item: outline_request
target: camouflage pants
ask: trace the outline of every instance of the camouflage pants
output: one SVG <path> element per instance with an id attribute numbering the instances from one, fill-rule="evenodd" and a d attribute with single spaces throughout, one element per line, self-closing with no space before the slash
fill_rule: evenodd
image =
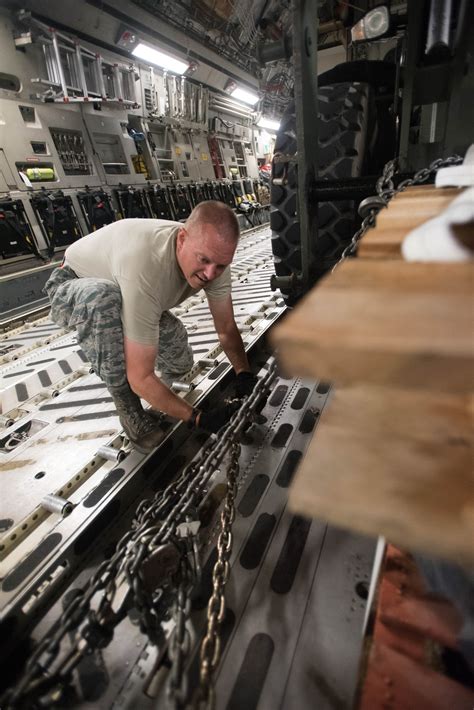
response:
<path id="1" fill-rule="evenodd" d="M 59 327 L 77 331 L 77 340 L 93 368 L 108 387 L 118 387 L 126 383 L 126 372 L 121 315 L 122 302 L 120 288 L 109 280 L 89 278 L 77 278 L 72 270 L 67 267 L 54 269 L 44 289 L 48 296 L 51 304 L 51 318 Z M 156 369 L 161 371 L 161 377 L 168 384 L 179 378 L 193 366 L 193 354 L 188 342 L 186 329 L 179 319 L 166 310 L 161 317 L 159 327 L 158 355 L 155 365 Z"/>

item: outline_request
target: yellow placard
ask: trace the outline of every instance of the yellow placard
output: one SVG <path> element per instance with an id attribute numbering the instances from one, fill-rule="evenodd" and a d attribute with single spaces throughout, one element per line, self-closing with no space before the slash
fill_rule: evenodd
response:
<path id="1" fill-rule="evenodd" d="M 206 153 L 201 153 L 201 158 L 203 161 L 207 161 L 208 159 L 208 154 Z"/>
<path id="2" fill-rule="evenodd" d="M 176 147 L 175 150 L 176 155 L 181 155 L 182 151 L 180 147 Z"/>

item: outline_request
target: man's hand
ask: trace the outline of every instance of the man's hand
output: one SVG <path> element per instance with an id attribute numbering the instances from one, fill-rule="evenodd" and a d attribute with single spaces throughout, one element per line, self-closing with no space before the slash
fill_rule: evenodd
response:
<path id="1" fill-rule="evenodd" d="M 227 425 L 233 415 L 240 407 L 241 402 L 232 401 L 221 406 L 214 408 L 207 412 L 201 412 L 196 422 L 197 428 L 213 433 L 217 433 L 221 428 Z"/>
<path id="2" fill-rule="evenodd" d="M 236 397 L 241 398 L 245 397 L 250 395 L 258 381 L 258 379 L 252 372 L 246 371 L 242 371 L 236 376 L 235 383 L 235 393 Z"/>

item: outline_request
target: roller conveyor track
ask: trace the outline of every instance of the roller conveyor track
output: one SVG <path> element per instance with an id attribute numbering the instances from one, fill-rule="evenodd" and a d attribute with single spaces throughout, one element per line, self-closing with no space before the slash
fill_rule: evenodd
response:
<path id="1" fill-rule="evenodd" d="M 130 523 L 139 499 L 152 495 L 197 452 L 203 438 L 170 421 L 164 422 L 163 444 L 148 458 L 129 448 L 122 438 L 119 423 L 104 385 L 90 370 L 72 334 L 63 332 L 45 317 L 7 332 L 0 344 L 3 427 L 0 433 L 0 468 L 2 477 L 0 561 L 3 661 L 9 653 L 12 638 L 30 633 L 39 640 L 61 610 L 60 602 L 50 608 L 60 591 L 85 582 L 103 558 L 104 550 L 119 539 Z M 356 683 L 365 602 L 356 590 L 366 589 L 374 548 L 372 541 L 293 516 L 286 508 L 288 485 L 317 424 L 330 392 L 326 385 L 279 378 L 263 413 L 266 421 L 249 432 L 242 447 L 231 579 L 226 597 L 225 648 L 217 679 L 218 708 L 333 707 L 349 707 Z M 78 668 L 79 698 L 76 707 L 165 707 L 164 672 L 155 672 L 164 651 L 150 645 L 129 616 L 117 628 L 113 644 L 91 658 L 88 667 Z M 236 319 L 256 370 L 266 362 L 263 335 L 284 310 L 283 301 L 269 289 L 272 261 L 268 227 L 244 235 L 233 265 L 233 294 Z M 196 364 L 185 380 L 195 388 L 180 395 L 192 402 L 216 401 L 225 387 L 228 365 L 219 347 L 205 299 L 197 295 L 174 310 L 187 326 Z M 203 582 L 193 604 L 192 621 L 196 640 L 202 635 L 216 538 L 216 515 L 201 532 Z M 52 492 L 75 505 L 68 517 L 46 511 L 39 503 Z M 109 454 L 115 450 L 128 454 L 120 463 Z M 196 655 L 191 662 L 190 678 L 196 680 Z M 102 446 L 109 447 L 107 459 L 97 453 Z M 218 476 L 208 497 L 223 484 Z"/>

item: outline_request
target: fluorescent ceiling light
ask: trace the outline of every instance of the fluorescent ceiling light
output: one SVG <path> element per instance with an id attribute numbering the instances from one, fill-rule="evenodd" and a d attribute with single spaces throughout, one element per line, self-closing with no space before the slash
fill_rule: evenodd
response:
<path id="1" fill-rule="evenodd" d="M 259 99 L 258 95 L 240 88 L 236 88 L 231 92 L 231 96 L 236 99 L 250 105 L 255 105 Z"/>
<path id="2" fill-rule="evenodd" d="M 189 66 L 187 62 L 182 61 L 153 48 L 140 42 L 132 52 L 132 54 L 138 58 L 165 69 L 181 75 L 185 73 Z"/>
<path id="3" fill-rule="evenodd" d="M 280 123 L 279 121 L 263 118 L 262 118 L 258 121 L 257 125 L 261 128 L 276 131 L 278 131 L 280 127 Z"/>

